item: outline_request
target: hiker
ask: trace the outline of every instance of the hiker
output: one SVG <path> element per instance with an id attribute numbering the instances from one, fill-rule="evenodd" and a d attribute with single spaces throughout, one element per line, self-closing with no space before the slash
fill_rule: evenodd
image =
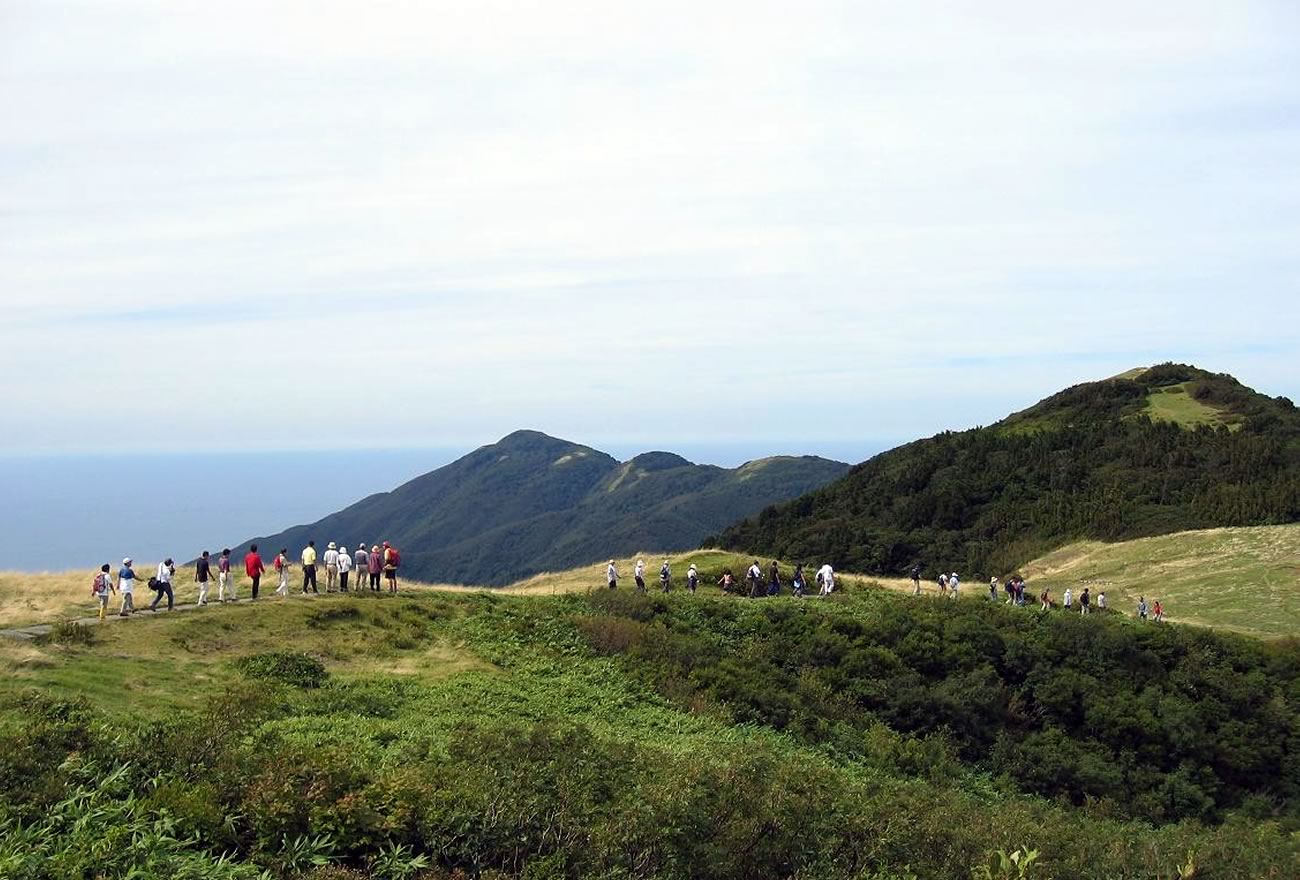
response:
<path id="1" fill-rule="evenodd" d="M 174 609 L 174 601 L 173 580 L 175 573 L 174 561 L 169 557 L 159 564 L 155 577 L 151 580 L 151 585 L 155 592 L 155 596 L 149 607 L 150 611 L 154 612 L 165 594 L 167 598 L 167 607 L 169 611 Z"/>
<path id="2" fill-rule="evenodd" d="M 942 598 L 947 596 L 948 578 L 946 573 L 941 572 L 938 577 L 937 581 L 938 585 L 939 593 Z"/>
<path id="3" fill-rule="evenodd" d="M 1086 586 L 1080 596 L 1080 611 L 1081 615 L 1087 615 L 1091 613 L 1091 609 L 1090 588 Z"/>
<path id="4" fill-rule="evenodd" d="M 110 597 L 110 593 L 117 593 L 111 577 L 111 566 L 106 563 L 101 566 L 100 571 L 93 580 L 91 595 L 97 600 L 99 607 L 98 619 L 102 622 L 106 616 Z"/>
<path id="5" fill-rule="evenodd" d="M 1107 606 L 1106 595 L 1104 591 L 1101 591 L 1098 595 L 1097 607 L 1099 612 L 1103 613 L 1107 611 Z"/>
<path id="6" fill-rule="evenodd" d="M 819 596 L 824 597 L 833 593 L 834 587 L 834 570 L 830 563 L 825 563 L 817 572 L 816 579 L 820 587 Z"/>
<path id="7" fill-rule="evenodd" d="M 615 561 L 611 559 L 608 563 L 607 570 L 607 579 L 608 587 L 611 591 L 617 588 L 618 574 Z"/>
<path id="8" fill-rule="evenodd" d="M 211 576 L 211 568 L 209 558 L 209 551 L 204 550 L 196 564 L 195 575 L 195 581 L 199 584 L 197 605 L 204 607 L 207 603 L 207 597 L 209 590 L 209 584 Z"/>
<path id="9" fill-rule="evenodd" d="M 355 590 L 358 591 L 365 589 L 369 573 L 369 553 L 364 540 L 358 546 L 353 555 L 353 559 L 354 567 L 356 571 Z"/>
<path id="10" fill-rule="evenodd" d="M 693 562 L 688 568 L 687 577 L 687 583 L 688 589 L 693 596 L 696 592 L 699 581 L 699 576 L 696 566 Z"/>
<path id="11" fill-rule="evenodd" d="M 339 585 L 339 591 L 343 593 L 348 592 L 348 586 L 349 574 L 353 567 L 353 561 L 348 551 L 345 543 L 339 548 L 336 563 L 338 569 Z"/>
<path id="12" fill-rule="evenodd" d="M 1063 608 L 1067 611 L 1071 610 L 1072 606 L 1073 593 L 1071 588 L 1067 587 L 1063 595 Z"/>
<path id="13" fill-rule="evenodd" d="M 774 560 L 770 563 L 768 575 L 768 585 L 767 592 L 768 596 L 777 596 L 780 592 L 780 588 L 779 567 L 777 561 Z"/>
<path id="14" fill-rule="evenodd" d="M 952 572 L 949 576 L 948 581 L 949 597 L 955 599 L 959 597 L 959 592 L 960 581 L 957 572 Z"/>
<path id="15" fill-rule="evenodd" d="M 275 569 L 278 574 L 278 585 L 276 590 L 276 594 L 287 598 L 289 587 L 289 559 L 287 555 L 287 548 L 282 548 L 276 557 L 273 563 Z"/>
<path id="16" fill-rule="evenodd" d="M 1021 577 L 1017 576 L 1016 583 L 1016 606 L 1023 606 L 1025 603 L 1025 591 L 1026 585 L 1024 579 Z"/>
<path id="17" fill-rule="evenodd" d="M 792 577 L 792 581 L 793 595 L 798 598 L 804 598 L 806 590 L 805 580 L 803 570 L 803 564 L 796 564 Z"/>
<path id="18" fill-rule="evenodd" d="M 258 545 L 252 544 L 249 551 L 244 558 L 245 570 L 251 581 L 252 593 L 252 599 L 256 600 L 258 596 L 261 576 L 265 571 L 265 566 L 258 552 Z"/>
<path id="19" fill-rule="evenodd" d="M 129 556 L 123 559 L 122 566 L 118 574 L 118 589 L 122 597 L 119 615 L 123 617 L 134 612 L 133 593 L 136 576 L 132 566 L 132 560 Z"/>
<path id="20" fill-rule="evenodd" d="M 998 578 L 994 575 L 990 581 L 989 587 L 990 599 L 995 602 L 997 601 Z M 1008 594 L 1007 604 L 1011 602 L 1010 595 L 1012 591 L 1012 581 L 1007 581 L 1006 590 Z"/>
<path id="21" fill-rule="evenodd" d="M 223 603 L 229 601 L 237 601 L 235 584 L 231 575 L 231 549 L 227 548 L 222 551 L 218 561 L 219 601 Z M 225 597 L 228 589 L 230 594 L 229 600 Z"/>
<path id="22" fill-rule="evenodd" d="M 1050 610 L 1051 606 L 1050 596 L 1048 588 L 1044 587 L 1039 597 L 1041 604 L 1040 610 L 1045 611 Z"/>
<path id="23" fill-rule="evenodd" d="M 730 569 L 725 569 L 717 583 L 722 589 L 724 593 L 729 594 L 734 592 L 736 585 L 734 576 Z"/>
<path id="24" fill-rule="evenodd" d="M 1164 611 L 1162 603 L 1158 599 L 1154 599 L 1152 607 L 1152 617 L 1155 623 L 1163 622 L 1164 618 Z"/>
<path id="25" fill-rule="evenodd" d="M 302 552 L 301 559 L 302 563 L 303 579 L 302 594 L 307 595 L 309 583 L 313 594 L 318 593 L 317 584 L 317 574 L 316 570 L 317 554 L 314 544 L 314 540 L 309 540 L 308 545 Z"/>
<path id="26" fill-rule="evenodd" d="M 398 589 L 397 584 L 397 571 L 400 565 L 400 554 L 389 542 L 385 541 L 383 555 L 383 569 L 390 593 L 396 593 Z"/>
<path id="27" fill-rule="evenodd" d="M 913 595 L 917 596 L 921 595 L 921 584 L 922 566 L 918 561 L 911 569 L 910 576 L 914 584 Z"/>
<path id="28" fill-rule="evenodd" d="M 1144 597 L 1140 595 L 1137 607 L 1137 611 L 1138 615 L 1141 620 L 1146 620 L 1148 616 L 1148 606 Z"/>
<path id="29" fill-rule="evenodd" d="M 643 559 L 638 559 L 634 568 L 634 580 L 636 584 L 636 589 L 638 593 L 644 594 L 646 590 L 644 579 L 645 564 Z"/>
<path id="30" fill-rule="evenodd" d="M 379 591 L 381 574 L 383 567 L 383 559 L 378 545 L 372 545 L 368 556 L 367 569 L 369 576 L 369 586 L 372 591 Z"/>
<path id="31" fill-rule="evenodd" d="M 669 561 L 665 559 L 661 567 L 660 572 L 661 592 L 669 592 L 671 588 L 671 571 Z"/>
<path id="32" fill-rule="evenodd" d="M 748 594 L 750 598 L 755 598 L 761 596 L 762 571 L 758 560 L 755 560 L 747 572 L 747 576 Z"/>
<path id="33" fill-rule="evenodd" d="M 335 542 L 330 541 L 327 545 L 327 549 L 321 558 L 326 570 L 327 593 L 332 593 L 336 591 L 338 571 L 338 552 Z"/>

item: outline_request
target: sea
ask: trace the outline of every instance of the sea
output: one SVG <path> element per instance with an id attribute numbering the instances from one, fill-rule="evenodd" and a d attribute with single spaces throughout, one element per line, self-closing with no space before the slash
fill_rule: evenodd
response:
<path id="1" fill-rule="evenodd" d="M 453 461 L 471 451 L 469 447 L 390 450 L 176 454 L 49 455 L 0 456 L 0 570 L 27 572 L 64 571 L 118 563 L 126 556 L 149 563 L 169 556 L 179 560 L 195 558 L 204 548 L 215 553 L 254 536 L 274 534 L 292 526 L 315 521 L 369 495 L 394 488 L 415 477 Z M 881 444 L 848 442 L 811 444 L 761 443 L 684 444 L 661 446 L 694 461 L 731 467 L 771 454 L 816 454 L 854 463 L 885 447 Z M 611 443 L 604 449 L 623 461 L 649 448 Z"/>

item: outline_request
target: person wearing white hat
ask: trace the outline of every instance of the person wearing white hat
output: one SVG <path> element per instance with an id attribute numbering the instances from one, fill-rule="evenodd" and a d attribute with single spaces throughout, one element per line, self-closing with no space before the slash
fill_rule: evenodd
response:
<path id="1" fill-rule="evenodd" d="M 327 549 L 323 555 L 323 560 L 326 570 L 327 593 L 332 593 L 336 591 L 336 586 L 338 574 L 338 552 L 335 542 L 330 541 L 327 545 Z"/>
<path id="2" fill-rule="evenodd" d="M 339 588 L 340 592 L 348 592 L 348 584 L 349 574 L 353 566 L 353 561 L 348 551 L 346 542 L 340 548 L 338 553 L 337 562 L 339 578 Z"/>
<path id="3" fill-rule="evenodd" d="M 636 588 L 639 593 L 644 593 L 646 589 L 644 579 L 645 565 L 644 560 L 638 558 L 634 570 L 634 579 L 636 583 Z"/>
<path id="4" fill-rule="evenodd" d="M 949 577 L 948 585 L 951 597 L 955 599 L 959 597 L 960 580 L 957 573 L 953 572 Z"/>
<path id="5" fill-rule="evenodd" d="M 818 571 L 816 575 L 816 579 L 819 585 L 819 596 L 824 597 L 833 593 L 835 577 L 834 570 L 830 563 L 825 563 Z"/>
<path id="6" fill-rule="evenodd" d="M 688 568 L 687 577 L 687 588 L 693 595 L 698 587 L 699 577 L 696 565 L 692 562 Z"/>
<path id="7" fill-rule="evenodd" d="M 617 588 L 618 573 L 615 562 L 612 558 L 607 565 L 607 578 L 608 588 L 612 590 Z"/>
<path id="8" fill-rule="evenodd" d="M 661 567 L 660 573 L 661 591 L 665 593 L 670 591 L 671 587 L 671 572 L 669 560 L 665 559 Z"/>
<path id="9" fill-rule="evenodd" d="M 119 615 L 124 617 L 134 612 L 133 595 L 134 584 L 136 576 L 132 566 L 132 560 L 129 556 L 122 560 L 122 567 L 119 571 L 118 576 L 119 580 L 118 587 L 122 597 L 122 601 Z"/>

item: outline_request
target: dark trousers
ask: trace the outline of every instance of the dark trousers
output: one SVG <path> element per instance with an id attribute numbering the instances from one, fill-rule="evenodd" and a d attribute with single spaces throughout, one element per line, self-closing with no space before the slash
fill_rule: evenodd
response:
<path id="1" fill-rule="evenodd" d="M 171 611 L 174 607 L 174 594 L 173 589 L 170 584 L 160 583 L 156 589 L 156 595 L 149 607 L 154 611 L 165 594 L 167 598 L 167 609 Z"/>
<path id="2" fill-rule="evenodd" d="M 371 590 L 378 591 L 380 588 L 380 573 L 376 572 L 371 572 L 369 575 L 369 585 Z"/>
<path id="3" fill-rule="evenodd" d="M 252 592 L 252 598 L 257 600 L 260 583 L 260 574 L 251 576 Z"/>
<path id="4" fill-rule="evenodd" d="M 349 572 L 341 571 L 339 574 L 339 588 L 341 592 L 348 592 L 348 584 Z"/>
<path id="5" fill-rule="evenodd" d="M 316 565 L 303 565 L 303 593 L 305 594 L 308 590 L 308 583 L 310 585 L 312 593 L 318 593 L 316 575 Z"/>

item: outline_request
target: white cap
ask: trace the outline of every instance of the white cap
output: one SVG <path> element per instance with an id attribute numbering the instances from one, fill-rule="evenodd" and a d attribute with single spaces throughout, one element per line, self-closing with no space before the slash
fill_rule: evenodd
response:
<path id="1" fill-rule="evenodd" d="M 123 559 L 122 564 L 125 565 L 129 565 L 132 563 L 132 559 L 129 557 L 127 557 Z"/>

